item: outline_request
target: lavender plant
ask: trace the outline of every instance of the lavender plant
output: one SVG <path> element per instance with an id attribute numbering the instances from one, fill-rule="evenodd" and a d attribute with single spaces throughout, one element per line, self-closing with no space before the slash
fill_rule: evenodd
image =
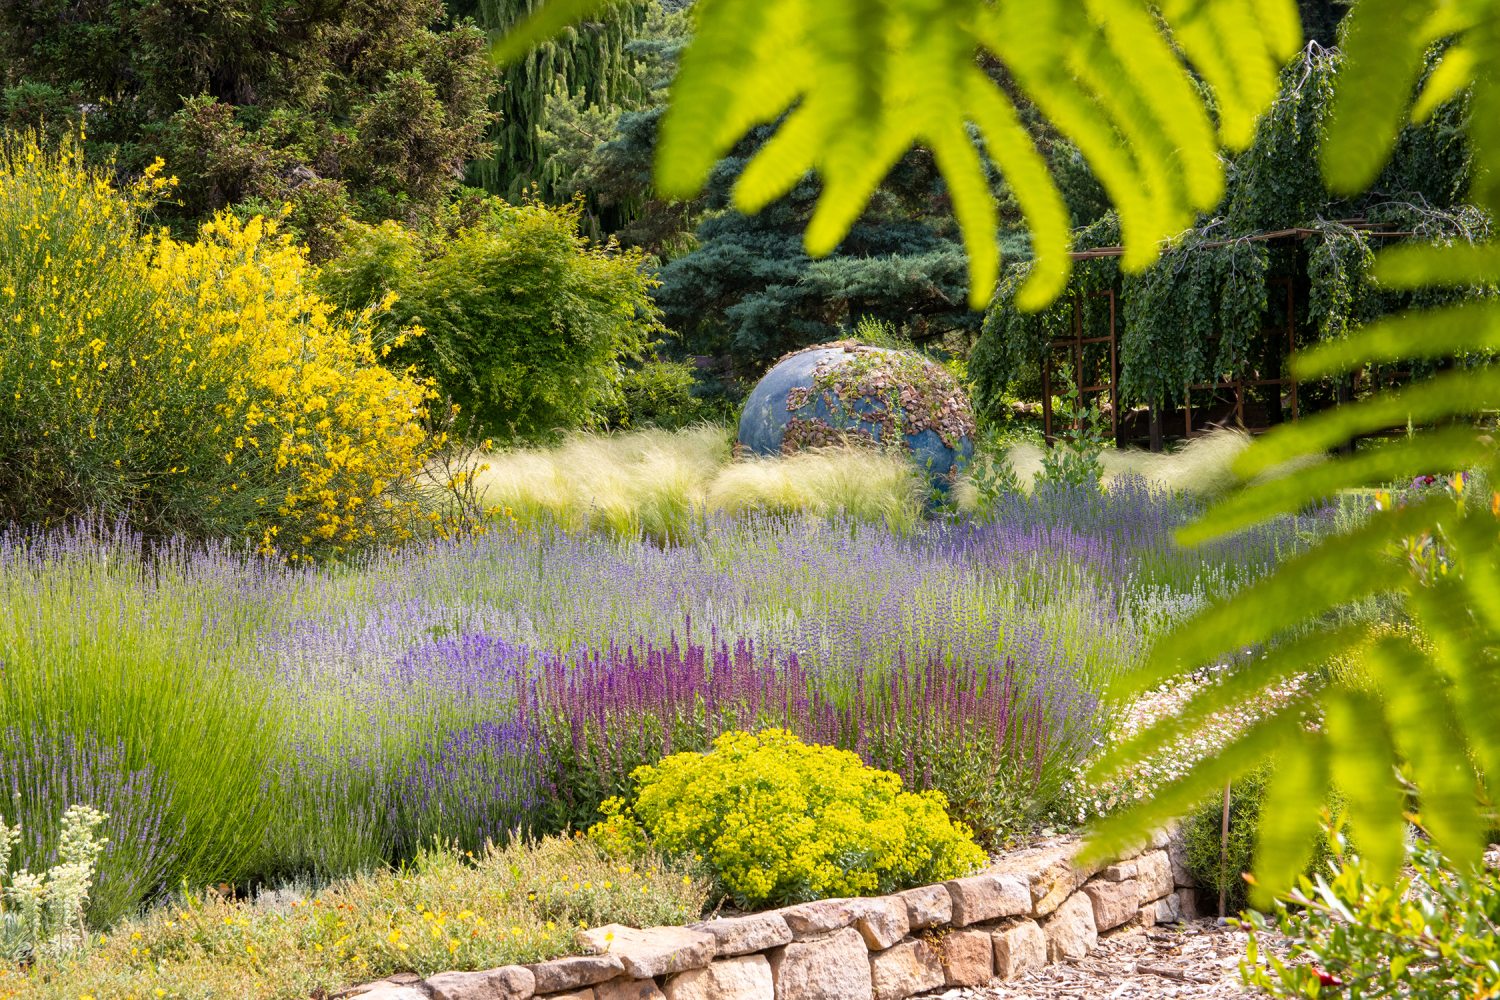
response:
<path id="1" fill-rule="evenodd" d="M 475 846 L 513 831 L 583 824 L 637 763 L 706 743 L 726 727 L 786 726 L 804 739 L 847 747 L 919 788 L 938 788 L 991 841 L 1003 840 L 1046 806 L 1082 751 L 1112 725 L 1113 709 L 1097 696 L 1166 621 L 1266 570 L 1298 539 L 1291 526 L 1269 527 L 1191 554 L 1171 553 L 1166 539 L 1191 510 L 1184 502 L 1145 486 L 1119 482 L 1107 493 L 1058 487 L 1003 499 L 983 521 L 934 521 L 906 535 L 876 524 L 781 517 L 702 518 L 674 546 L 568 533 L 543 526 L 359 557 L 343 565 L 286 569 L 215 546 L 155 546 L 110 523 L 0 536 L 0 608 L 0 648 L 0 790 L 29 833 L 15 849 L 32 870 L 53 863 L 57 845 L 39 837 L 73 801 L 90 801 L 111 816 L 89 918 L 102 923 L 179 884 L 250 883 L 312 874 L 319 879 L 406 858 L 437 840 Z"/>

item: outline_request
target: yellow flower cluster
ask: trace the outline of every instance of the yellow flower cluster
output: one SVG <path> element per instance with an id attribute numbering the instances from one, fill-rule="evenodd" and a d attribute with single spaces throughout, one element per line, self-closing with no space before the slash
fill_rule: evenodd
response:
<path id="1" fill-rule="evenodd" d="M 621 824 L 638 821 L 664 854 L 701 859 L 739 905 L 779 904 L 819 898 L 878 894 L 966 874 L 986 860 L 965 826 L 948 818 L 945 799 L 940 792 L 905 793 L 898 775 L 867 767 L 855 754 L 829 747 L 805 745 L 785 730 L 768 730 L 755 735 L 735 731 L 718 737 L 711 752 L 677 754 L 633 773 L 640 790 L 631 818 L 616 803 L 606 823 Z"/>
<path id="2" fill-rule="evenodd" d="M 378 357 L 420 330 L 406 330 L 382 346 L 373 342 L 371 314 L 341 314 L 310 289 L 311 270 L 304 251 L 278 232 L 276 221 L 257 217 L 245 222 L 221 213 L 189 244 L 160 235 L 151 241 L 146 280 L 156 293 L 156 318 L 179 347 L 168 360 L 169 375 L 214 380 L 222 387 L 212 432 L 220 443 L 223 465 L 275 483 L 275 495 L 264 498 L 266 510 L 256 521 L 263 550 L 291 553 L 408 537 L 423 513 L 417 498 L 396 491 L 420 472 L 432 448 L 443 442 L 428 437 L 422 422 L 433 390 L 410 373 L 388 371 Z M 220 486 L 217 502 L 230 503 L 245 484 L 236 476 Z"/>
<path id="3" fill-rule="evenodd" d="M 172 184 L 155 166 L 123 191 L 83 162 L 76 142 L 48 151 L 34 136 L 0 136 L 0 456 L 25 480 L 10 499 L 30 517 L 60 518 L 88 513 L 124 514 L 148 530 L 214 535 L 250 541 L 267 553 L 296 559 L 449 526 L 427 500 L 435 490 L 426 473 L 446 441 L 426 428 L 432 388 L 409 371 L 390 371 L 379 360 L 420 329 L 400 330 L 381 343 L 373 332 L 389 301 L 359 313 L 341 312 L 312 291 L 313 268 L 274 219 L 216 216 L 192 242 L 145 230 L 141 212 Z"/>

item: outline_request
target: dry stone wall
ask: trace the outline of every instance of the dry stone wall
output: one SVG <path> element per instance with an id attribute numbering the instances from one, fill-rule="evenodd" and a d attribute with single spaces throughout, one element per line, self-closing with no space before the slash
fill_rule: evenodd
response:
<path id="1" fill-rule="evenodd" d="M 583 932 L 580 944 L 592 954 L 477 972 L 448 972 L 423 979 L 409 974 L 372 983 L 345 994 L 363 1000 L 896 1000 L 951 986 L 976 986 L 1019 977 L 1053 962 L 1084 957 L 1101 938 L 1128 928 L 1195 918 L 1196 898 L 1181 860 L 1181 845 L 1171 833 L 1161 833 L 1141 852 L 1108 865 L 1081 868 L 1072 863 L 1079 841 L 1063 838 L 1006 855 L 980 874 L 882 897 L 823 900 L 752 915 L 714 919 L 686 927 L 632 928 L 614 924 Z"/>

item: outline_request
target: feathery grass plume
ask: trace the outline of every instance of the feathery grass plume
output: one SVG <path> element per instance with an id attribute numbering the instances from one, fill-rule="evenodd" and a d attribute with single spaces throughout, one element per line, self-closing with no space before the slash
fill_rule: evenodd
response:
<path id="1" fill-rule="evenodd" d="M 554 524 L 569 530 L 600 528 L 624 538 L 643 534 L 658 540 L 681 536 L 694 514 L 703 508 L 708 478 L 730 458 L 729 431 L 721 425 L 705 424 L 675 432 L 652 429 L 618 434 L 576 434 L 556 448 L 519 449 L 488 456 L 475 482 L 487 506 L 508 508 L 521 525 Z"/>
<path id="2" fill-rule="evenodd" d="M 1239 430 L 1220 429 L 1192 439 L 1175 451 L 1156 453 L 1135 449 L 1107 449 L 1099 456 L 1104 469 L 1102 480 L 1107 488 L 1126 476 L 1138 476 L 1156 487 L 1201 498 L 1213 498 L 1223 495 L 1239 482 L 1232 465 L 1250 443 L 1250 436 Z M 1020 442 L 1010 446 L 1002 455 L 986 454 L 975 460 L 981 463 L 1006 463 L 1024 488 L 1030 490 L 1042 473 L 1043 447 L 1027 442 Z M 974 510 L 980 498 L 969 475 L 955 487 L 955 497 L 961 510 Z"/>
<path id="3" fill-rule="evenodd" d="M 692 521 L 706 512 L 738 517 L 750 514 L 809 514 L 888 523 L 902 531 L 909 531 L 922 519 L 926 490 L 915 467 L 905 458 L 857 449 L 823 449 L 791 456 L 730 461 L 729 430 L 721 425 L 704 424 L 681 431 L 646 430 L 619 434 L 577 434 L 556 448 L 522 449 L 487 456 L 475 482 L 487 507 L 506 507 L 521 525 L 554 525 L 569 531 L 599 530 L 616 537 L 647 537 L 660 541 L 684 538 Z"/>
<path id="4" fill-rule="evenodd" d="M 862 521 L 884 522 L 899 532 L 909 532 L 922 520 L 926 489 L 916 468 L 904 457 L 852 448 L 832 448 L 803 452 L 783 458 L 750 458 L 727 466 L 717 474 L 708 486 L 707 503 L 711 511 L 737 516 L 753 512 L 772 514 L 807 514 L 847 517 Z"/>

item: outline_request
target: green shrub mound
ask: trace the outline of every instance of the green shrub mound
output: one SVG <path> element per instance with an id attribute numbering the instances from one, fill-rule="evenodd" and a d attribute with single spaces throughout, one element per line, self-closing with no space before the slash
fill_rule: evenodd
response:
<path id="1" fill-rule="evenodd" d="M 949 819 L 941 792 L 905 793 L 898 775 L 868 767 L 853 752 L 806 744 L 781 729 L 757 733 L 729 732 L 716 739 L 710 753 L 679 753 L 633 772 L 639 791 L 628 816 L 617 799 L 605 806 L 610 816 L 594 830 L 595 836 L 639 829 L 666 855 L 700 860 L 735 905 L 752 908 L 833 897 L 878 895 L 967 874 L 987 860 L 966 826 Z"/>
<path id="2" fill-rule="evenodd" d="M 1223 796 L 1215 796 L 1188 819 L 1184 826 L 1187 865 L 1195 884 L 1216 895 L 1223 892 L 1226 902 L 1226 912 L 1231 914 L 1245 910 L 1249 904 L 1249 886 L 1243 874 L 1251 871 L 1266 790 L 1275 771 L 1274 763 L 1267 763 L 1236 780 L 1231 787 L 1227 851 L 1223 835 Z M 1331 856 L 1325 839 L 1319 836 L 1317 849 L 1307 871 L 1310 876 L 1327 869 Z"/>
<path id="3" fill-rule="evenodd" d="M 646 273 L 641 252 L 591 244 L 581 233 L 578 207 L 551 208 L 537 203 L 515 205 L 489 198 L 475 205 L 460 205 L 420 232 L 389 221 L 377 226 L 352 223 L 344 230 L 342 250 L 322 270 L 319 281 L 328 296 L 354 309 L 396 295 L 389 312 L 397 327 L 421 326 L 426 333 L 392 354 L 395 361 L 416 366 L 488 436 L 507 441 L 543 439 L 557 431 L 601 424 L 612 409 L 625 405 L 621 384 L 624 362 L 645 355 L 662 329 L 650 293 L 656 282 Z"/>

